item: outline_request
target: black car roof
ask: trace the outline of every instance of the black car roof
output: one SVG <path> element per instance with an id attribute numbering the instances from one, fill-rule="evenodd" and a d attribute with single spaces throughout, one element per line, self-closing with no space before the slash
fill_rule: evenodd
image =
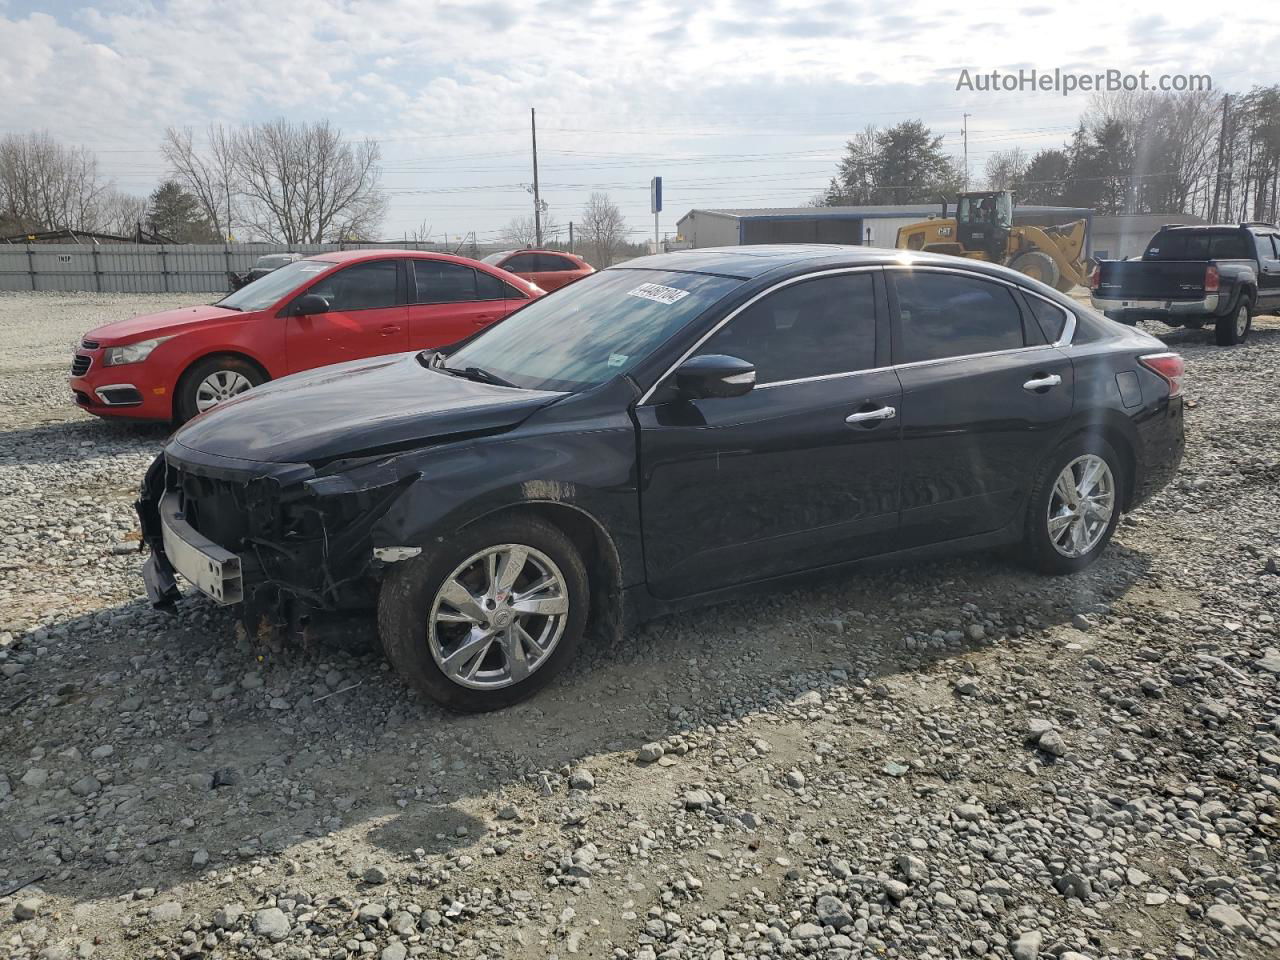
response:
<path id="1" fill-rule="evenodd" d="M 804 244 L 769 244 L 692 249 L 647 256 L 627 261 L 611 269 L 643 269 L 709 273 L 745 279 L 755 278 L 778 268 L 816 259 L 842 255 L 872 263 L 879 262 L 873 255 L 886 256 L 893 252 L 878 249 L 848 245 Z"/>

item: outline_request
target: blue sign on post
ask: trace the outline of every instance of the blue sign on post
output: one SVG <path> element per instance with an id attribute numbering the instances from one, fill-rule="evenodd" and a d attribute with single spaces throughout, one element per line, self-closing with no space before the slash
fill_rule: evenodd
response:
<path id="1" fill-rule="evenodd" d="M 651 179 L 651 212 L 655 214 L 660 213 L 662 209 L 662 177 L 658 176 Z"/>

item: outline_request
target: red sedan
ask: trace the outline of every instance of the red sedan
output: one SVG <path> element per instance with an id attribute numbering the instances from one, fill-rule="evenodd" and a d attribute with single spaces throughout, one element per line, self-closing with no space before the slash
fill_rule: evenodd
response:
<path id="1" fill-rule="evenodd" d="M 594 268 L 577 255 L 556 251 L 533 249 L 503 251 L 484 257 L 484 262 L 520 276 L 547 291 L 555 290 L 594 272 Z"/>
<path id="2" fill-rule="evenodd" d="M 176 309 L 108 324 L 88 332 L 74 355 L 70 382 L 77 404 L 95 415 L 182 422 L 232 396 L 271 379 L 325 365 L 373 356 L 443 346 L 461 340 L 546 292 L 536 284 L 486 264 L 454 256 L 406 251 L 366 250 L 315 255 L 283 266 L 211 305 Z"/>

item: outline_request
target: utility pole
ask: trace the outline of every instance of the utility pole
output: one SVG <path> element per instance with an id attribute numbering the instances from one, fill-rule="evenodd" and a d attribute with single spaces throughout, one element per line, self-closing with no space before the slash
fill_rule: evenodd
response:
<path id="1" fill-rule="evenodd" d="M 538 175 L 536 134 L 536 111 L 531 106 L 531 125 L 533 168 L 533 188 L 535 223 L 535 240 L 536 246 L 541 247 L 543 243 L 541 220 L 541 206 Z"/>
<path id="2" fill-rule="evenodd" d="M 572 254 L 574 251 L 574 225 L 573 221 L 569 221 L 568 226 L 568 252 Z"/>
<path id="3" fill-rule="evenodd" d="M 969 174 L 967 144 L 967 120 L 972 115 L 967 112 L 963 114 L 962 134 L 963 142 L 963 176 L 962 180 L 964 190 L 967 191 L 969 184 Z"/>
<path id="4" fill-rule="evenodd" d="M 662 177 L 658 176 L 651 179 L 651 210 L 654 215 L 654 253 L 658 254 L 660 241 L 659 232 L 659 216 L 663 206 L 662 197 Z"/>
<path id="5" fill-rule="evenodd" d="M 1227 138 L 1230 94 L 1224 94 L 1223 101 L 1222 119 L 1219 142 L 1217 166 L 1213 197 L 1211 223 L 1218 223 L 1219 204 L 1222 181 L 1224 152 Z"/>

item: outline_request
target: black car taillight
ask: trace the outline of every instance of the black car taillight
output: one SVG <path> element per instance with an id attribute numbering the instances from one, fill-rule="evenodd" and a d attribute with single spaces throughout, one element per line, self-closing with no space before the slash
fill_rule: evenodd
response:
<path id="1" fill-rule="evenodd" d="M 1184 359 L 1176 353 L 1168 352 L 1142 356 L 1138 358 L 1139 363 L 1165 380 L 1169 387 L 1169 397 L 1179 396 L 1182 391 L 1185 368 Z"/>
<path id="2" fill-rule="evenodd" d="M 1088 282 L 1090 289 L 1096 291 L 1100 285 L 1100 265 L 1095 265 L 1089 275 Z"/>

